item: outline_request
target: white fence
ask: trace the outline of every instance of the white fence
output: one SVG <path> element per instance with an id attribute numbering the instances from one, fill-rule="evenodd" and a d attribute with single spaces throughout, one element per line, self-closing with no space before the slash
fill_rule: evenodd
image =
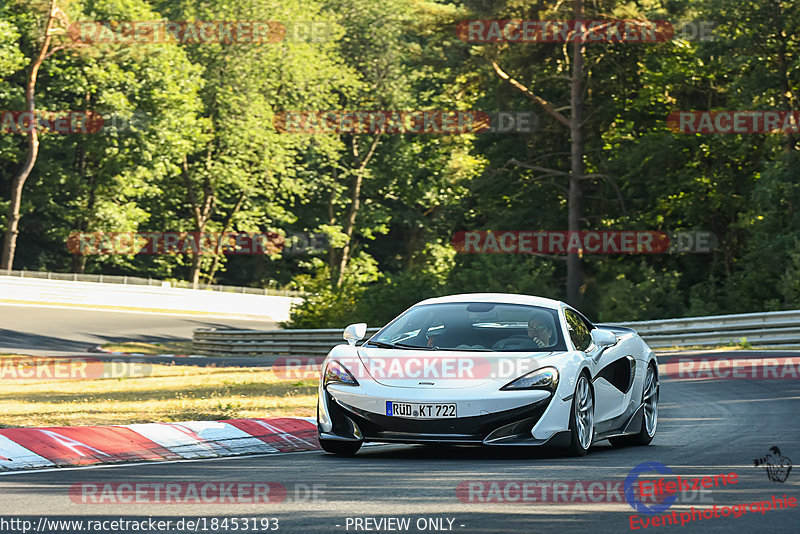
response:
<path id="1" fill-rule="evenodd" d="M 236 293 L 220 291 L 198 290 L 158 286 L 97 282 L 53 280 L 26 277 L 0 276 L 0 302 L 57 305 L 87 308 L 114 309 L 163 313 L 187 313 L 257 319 L 272 322 L 288 320 L 290 305 L 300 299 L 296 297 L 273 295 Z"/>
<path id="2" fill-rule="evenodd" d="M 614 324 L 635 329 L 652 348 L 657 348 L 738 344 L 744 339 L 753 346 L 772 346 L 791 347 L 800 345 L 800 310 L 793 311 L 770 312 L 618 323 Z M 324 355 L 334 346 L 343 342 L 341 329 L 283 330 L 263 331 L 245 330 L 196 329 L 193 338 L 195 351 L 218 355 L 300 355 L 317 356 Z M 368 335 L 377 332 L 378 328 L 368 329 Z"/>
<path id="3" fill-rule="evenodd" d="M 190 282 L 180 280 L 166 281 L 151 278 L 117 275 L 91 274 L 65 273 L 59 273 L 39 271 L 12 270 L 12 271 L 0 271 L 0 275 L 6 275 L 24 278 L 44 279 L 51 280 L 93 282 L 132 285 L 142 285 L 164 287 L 172 287 L 190 289 L 195 289 Z M 212 284 L 199 284 L 196 289 L 236 293 L 301 297 L 304 293 L 297 291 L 270 288 L 258 288 Z"/>

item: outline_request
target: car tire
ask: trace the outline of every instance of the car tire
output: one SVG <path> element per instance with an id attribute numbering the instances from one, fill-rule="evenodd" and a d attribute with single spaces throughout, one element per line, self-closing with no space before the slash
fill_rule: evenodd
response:
<path id="1" fill-rule="evenodd" d="M 650 444 L 654 437 L 657 429 L 658 415 L 659 384 L 655 368 L 651 363 L 648 368 L 643 387 L 642 398 L 642 402 L 645 412 L 643 416 L 641 427 L 639 432 L 635 434 L 610 438 L 609 440 L 613 447 L 641 446 L 645 446 Z"/>
<path id="2" fill-rule="evenodd" d="M 593 391 L 588 377 L 585 373 L 581 373 L 578 378 L 573 396 L 573 400 L 570 412 L 570 446 L 566 449 L 569 456 L 582 456 L 586 455 L 592 443 L 594 435 L 594 402 Z"/>
<path id="3" fill-rule="evenodd" d="M 352 456 L 356 454 L 361 447 L 362 443 L 361 441 L 347 441 L 329 440 L 320 438 L 319 441 L 322 449 L 326 452 L 342 456 Z"/>

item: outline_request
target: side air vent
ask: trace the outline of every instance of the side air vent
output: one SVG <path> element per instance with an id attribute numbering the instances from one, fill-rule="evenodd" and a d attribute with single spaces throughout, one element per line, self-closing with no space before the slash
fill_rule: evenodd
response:
<path id="1" fill-rule="evenodd" d="M 602 369 L 597 375 L 595 379 L 602 377 L 623 393 L 627 393 L 634 382 L 635 370 L 635 361 L 630 355 L 615 361 Z"/>

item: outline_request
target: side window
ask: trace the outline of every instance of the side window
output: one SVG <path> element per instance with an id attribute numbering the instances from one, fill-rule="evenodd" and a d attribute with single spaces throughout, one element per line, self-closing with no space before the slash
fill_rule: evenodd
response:
<path id="1" fill-rule="evenodd" d="M 584 351 L 591 345 L 592 341 L 589 329 L 585 322 L 575 313 L 568 309 L 564 311 L 571 339 L 577 350 Z"/>

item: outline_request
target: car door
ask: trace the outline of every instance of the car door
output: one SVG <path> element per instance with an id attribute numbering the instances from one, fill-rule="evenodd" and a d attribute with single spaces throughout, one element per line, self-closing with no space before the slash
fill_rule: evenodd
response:
<path id="1" fill-rule="evenodd" d="M 622 415 L 625 411 L 630 400 L 635 369 L 633 359 L 625 356 L 619 344 L 609 347 L 602 350 L 593 343 L 591 336 L 591 330 L 595 328 L 591 323 L 575 310 L 565 309 L 565 316 L 570 337 L 576 348 L 584 353 L 592 369 L 592 381 L 595 399 L 595 419 L 596 423 L 609 420 Z"/>

